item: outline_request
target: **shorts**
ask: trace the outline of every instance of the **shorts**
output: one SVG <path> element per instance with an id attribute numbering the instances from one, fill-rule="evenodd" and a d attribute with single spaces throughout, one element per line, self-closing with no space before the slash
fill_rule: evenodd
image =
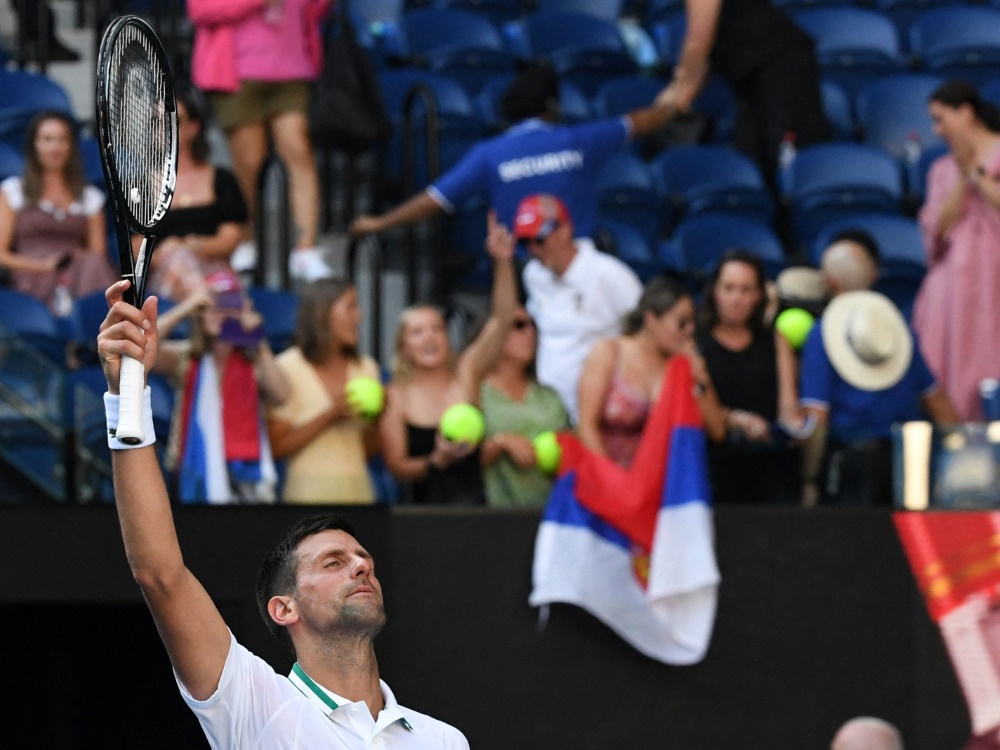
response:
<path id="1" fill-rule="evenodd" d="M 243 81 L 238 91 L 234 93 L 215 93 L 210 96 L 213 111 L 216 121 L 222 130 L 229 131 L 241 126 L 257 123 L 264 123 L 281 114 L 297 112 L 306 115 L 308 111 L 311 89 L 311 82 L 300 81 Z"/>

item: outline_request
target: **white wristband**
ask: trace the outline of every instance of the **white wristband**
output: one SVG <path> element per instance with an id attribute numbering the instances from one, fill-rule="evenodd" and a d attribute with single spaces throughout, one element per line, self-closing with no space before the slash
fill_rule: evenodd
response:
<path id="1" fill-rule="evenodd" d="M 144 447 L 154 444 L 156 439 L 153 423 L 151 403 L 151 389 L 147 384 L 143 391 L 143 420 L 146 437 L 143 443 L 136 445 L 128 445 L 118 440 L 116 435 L 119 419 L 119 405 L 120 399 L 119 395 L 105 392 L 104 396 L 109 448 L 113 450 L 125 450 Z"/>

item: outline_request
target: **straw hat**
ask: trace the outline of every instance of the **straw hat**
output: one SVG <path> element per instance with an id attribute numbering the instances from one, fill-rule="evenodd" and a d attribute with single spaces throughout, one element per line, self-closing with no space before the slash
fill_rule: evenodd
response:
<path id="1" fill-rule="evenodd" d="M 909 329 L 902 315 L 889 299 L 878 293 L 867 291 L 856 291 L 837 295 L 826 308 L 821 320 L 822 339 L 830 361 L 837 373 L 849 384 L 862 390 L 875 391 L 888 389 L 900 381 L 906 372 L 912 359 L 913 343 Z"/>

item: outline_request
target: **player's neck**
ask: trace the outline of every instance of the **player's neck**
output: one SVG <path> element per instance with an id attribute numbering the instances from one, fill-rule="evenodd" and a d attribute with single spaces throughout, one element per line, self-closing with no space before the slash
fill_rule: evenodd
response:
<path id="1" fill-rule="evenodd" d="M 385 705 L 381 690 L 378 667 L 373 645 L 370 640 L 362 639 L 346 643 L 339 641 L 327 644 L 310 652 L 300 654 L 299 665 L 313 681 L 334 693 L 351 701 L 365 701 L 374 719 Z"/>

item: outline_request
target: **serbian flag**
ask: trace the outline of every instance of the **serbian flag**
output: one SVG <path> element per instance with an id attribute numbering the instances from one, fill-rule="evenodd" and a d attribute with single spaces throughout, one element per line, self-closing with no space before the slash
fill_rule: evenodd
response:
<path id="1" fill-rule="evenodd" d="M 531 605 L 542 606 L 555 602 L 575 604 L 597 617 L 643 654 L 665 663 L 682 665 L 699 662 L 706 653 L 714 622 L 719 574 L 715 559 L 711 499 L 707 470 L 705 437 L 688 359 L 678 355 L 669 362 L 658 400 L 646 424 L 631 468 L 626 470 L 605 457 L 594 454 L 570 435 L 559 435 L 562 452 L 559 474 L 536 537 Z"/>

